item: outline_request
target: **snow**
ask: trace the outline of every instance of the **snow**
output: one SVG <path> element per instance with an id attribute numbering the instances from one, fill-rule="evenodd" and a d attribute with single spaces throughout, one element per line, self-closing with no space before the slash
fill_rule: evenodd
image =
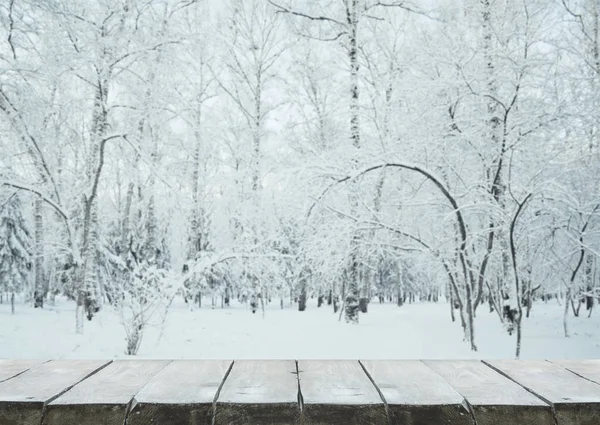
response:
<path id="1" fill-rule="evenodd" d="M 463 342 L 460 324 L 450 322 L 448 303 L 418 303 L 399 307 L 390 303 L 371 302 L 368 314 L 360 314 L 360 325 L 350 325 L 340 322 L 329 306 L 316 308 L 316 300 L 311 299 L 305 313 L 288 306 L 282 310 L 276 300 L 268 306 L 264 318 L 260 312 L 253 315 L 244 304 L 236 304 L 224 309 L 210 307 L 210 300 L 204 300 L 209 306 L 193 310 L 178 300 L 172 305 L 164 325 L 147 328 L 137 358 L 254 359 L 367 359 L 514 358 L 515 335 L 509 336 L 502 327 L 496 315 L 483 308 L 478 311 L 475 328 L 478 352 L 471 352 L 467 343 Z M 10 314 L 10 304 L 0 304 L 0 358 L 125 358 L 125 333 L 116 314 L 106 307 L 90 322 L 85 322 L 84 336 L 75 334 L 75 304 L 60 298 L 55 305 L 40 310 L 18 303 L 15 316 Z M 593 314 L 588 320 L 586 311 L 580 318 L 569 317 L 571 338 L 564 338 L 562 331 L 562 307 L 555 301 L 533 305 L 531 318 L 524 320 L 524 333 L 521 359 L 566 358 L 600 358 L 600 314 Z"/>

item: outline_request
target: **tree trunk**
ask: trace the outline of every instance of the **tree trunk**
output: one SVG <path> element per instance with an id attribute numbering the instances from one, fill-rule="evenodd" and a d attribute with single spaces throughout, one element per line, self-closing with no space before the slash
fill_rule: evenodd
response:
<path id="1" fill-rule="evenodd" d="M 105 136 L 108 128 L 108 106 L 107 102 L 108 96 L 109 72 L 105 69 L 97 68 L 98 84 L 96 88 L 94 102 L 91 133 L 92 147 L 86 163 L 86 179 L 91 188 L 91 192 L 83 194 L 83 208 L 84 216 L 83 220 L 82 259 L 83 263 L 81 274 L 82 279 L 76 281 L 78 288 L 76 316 L 76 333 L 83 333 L 83 311 L 86 305 L 91 305 L 91 298 L 94 294 L 97 281 L 97 256 L 98 234 L 98 209 L 97 194 L 99 173 L 104 162 L 102 140 Z M 91 314 L 88 310 L 88 317 L 91 321 Z"/>
<path id="2" fill-rule="evenodd" d="M 34 204 L 35 220 L 35 248 L 34 253 L 35 257 L 34 264 L 34 308 L 43 308 L 43 304 L 45 295 L 44 268 L 44 238 L 43 215 L 43 201 L 40 197 L 36 197 Z"/>
<path id="3" fill-rule="evenodd" d="M 307 295 L 306 288 L 306 284 L 303 280 L 300 285 L 300 293 L 298 303 L 298 311 L 302 311 L 301 312 L 306 310 Z"/>
<path id="4" fill-rule="evenodd" d="M 76 292 L 76 334 L 83 334 L 84 313 L 85 293 L 84 289 L 78 289 Z M 78 274 L 83 275 L 83 270 Z"/>
<path id="5" fill-rule="evenodd" d="M 358 265 L 357 254 L 354 249 L 350 256 L 350 269 L 348 275 L 347 293 L 345 300 L 345 319 L 346 323 L 359 324 L 359 288 Z"/>
<path id="6" fill-rule="evenodd" d="M 129 236 L 131 232 L 131 227 L 130 223 L 132 202 L 133 202 L 135 185 L 133 181 L 128 184 L 125 202 L 125 207 L 122 212 L 121 225 L 121 231 L 120 250 L 122 260 L 126 259 L 129 246 Z M 132 168 L 137 171 L 138 165 L 141 156 L 136 152 Z"/>
<path id="7" fill-rule="evenodd" d="M 11 306 L 11 314 L 14 315 L 15 313 L 15 293 L 13 292 L 11 292 L 11 298 L 10 296 Z"/>
<path id="8" fill-rule="evenodd" d="M 367 313 L 368 311 L 368 307 L 369 299 L 365 297 L 361 297 L 359 300 L 359 309 L 361 313 Z"/>
<path id="9" fill-rule="evenodd" d="M 451 318 L 452 322 L 455 322 L 454 303 L 453 289 L 452 288 L 450 284 L 448 284 L 448 288 L 449 300 L 450 310 Z"/>
<path id="10" fill-rule="evenodd" d="M 592 253 L 588 253 L 586 259 L 585 272 L 586 290 L 587 294 L 585 297 L 586 310 L 590 311 L 593 306 L 594 299 L 591 294 L 593 290 L 594 284 L 594 276 L 593 272 L 594 258 Z"/>
<path id="11" fill-rule="evenodd" d="M 358 45 L 358 19 L 359 7 L 358 0 L 349 0 L 346 4 L 346 18 L 349 32 L 348 57 L 350 68 L 350 134 L 353 148 L 360 149 L 359 103 L 359 68 Z M 359 324 L 359 295 L 360 285 L 358 249 L 358 235 L 353 234 L 350 246 L 351 251 L 349 261 L 348 279 L 347 292 L 345 300 L 345 319 L 346 323 Z M 352 209 L 355 210 L 357 206 L 356 194 L 352 193 L 351 198 Z M 355 168 L 358 165 L 354 163 Z"/>
<path id="12" fill-rule="evenodd" d="M 568 286 L 567 290 L 564 308 L 563 317 L 563 325 L 564 333 L 565 337 L 569 338 L 568 325 L 568 317 L 569 303 L 571 295 L 571 288 L 569 287 Z"/>

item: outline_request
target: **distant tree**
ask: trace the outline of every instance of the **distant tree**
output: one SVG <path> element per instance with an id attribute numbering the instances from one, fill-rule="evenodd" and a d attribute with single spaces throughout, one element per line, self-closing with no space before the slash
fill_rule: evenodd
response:
<path id="1" fill-rule="evenodd" d="M 29 275 L 32 269 L 31 241 L 31 237 L 25 221 L 23 217 L 22 205 L 18 194 L 14 192 L 4 203 L 0 208 L 0 284 L 3 291 L 11 294 L 11 310 L 14 315 L 15 310 L 14 303 L 15 293 L 23 293 L 26 287 Z"/>

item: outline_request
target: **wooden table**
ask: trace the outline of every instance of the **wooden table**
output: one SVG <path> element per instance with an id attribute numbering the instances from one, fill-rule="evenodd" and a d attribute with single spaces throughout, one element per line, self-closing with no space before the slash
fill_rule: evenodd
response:
<path id="1" fill-rule="evenodd" d="M 290 424 L 325 425 L 600 425 L 600 360 L 540 361 L 483 361 L 467 360 L 431 361 L 271 360 L 243 361 L 211 360 L 0 360 L 0 425 L 285 425 Z"/>

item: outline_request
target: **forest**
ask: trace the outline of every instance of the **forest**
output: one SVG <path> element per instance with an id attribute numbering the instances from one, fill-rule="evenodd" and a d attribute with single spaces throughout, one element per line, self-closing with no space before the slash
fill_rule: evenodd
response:
<path id="1" fill-rule="evenodd" d="M 591 315 L 600 295 L 600 0 L 223 0 L 3 0 L 0 9 L 0 297 L 14 308 L 46 308 L 57 296 L 66 297 L 76 306 L 72 323 L 78 334 L 102 309 L 116 312 L 125 328 L 128 354 L 136 354 L 148 324 L 165 316 L 175 299 L 226 308 L 233 299 L 247 304 L 256 315 L 270 302 L 305 310 L 307 297 L 334 311 L 349 325 L 358 324 L 372 302 L 448 302 L 448 320 L 457 321 L 471 350 L 477 351 L 477 315 L 491 311 L 515 339 L 515 355 L 519 357 L 523 322 L 536 302 L 558 299 L 565 313 L 560 328 L 568 338 L 572 316 Z M 27 303 L 15 307 L 15 297 Z"/>

